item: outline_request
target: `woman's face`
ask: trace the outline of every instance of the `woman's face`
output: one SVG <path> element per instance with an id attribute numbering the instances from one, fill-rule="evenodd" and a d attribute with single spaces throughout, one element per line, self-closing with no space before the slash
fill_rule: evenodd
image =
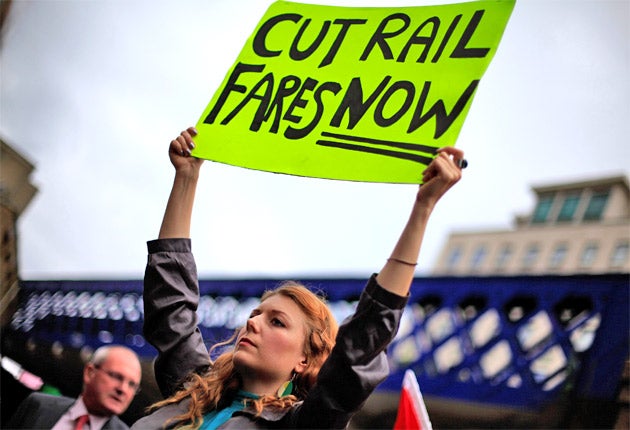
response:
<path id="1" fill-rule="evenodd" d="M 243 377 L 244 388 L 250 392 L 253 388 L 251 381 L 258 386 L 258 392 L 264 384 L 274 391 L 265 393 L 257 392 L 256 394 L 269 394 L 275 391 L 280 385 L 289 379 L 294 371 L 300 372 L 305 365 L 306 359 L 304 352 L 304 346 L 306 335 L 306 322 L 305 315 L 296 303 L 288 297 L 280 295 L 273 295 L 261 303 L 251 314 L 246 325 L 239 333 L 233 357 L 233 363 Z"/>

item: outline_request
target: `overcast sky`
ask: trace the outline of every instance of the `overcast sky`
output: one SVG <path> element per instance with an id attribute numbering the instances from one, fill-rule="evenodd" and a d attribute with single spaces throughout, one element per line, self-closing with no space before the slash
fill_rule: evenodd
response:
<path id="1" fill-rule="evenodd" d="M 146 258 L 146 241 L 156 237 L 173 176 L 166 152 L 169 141 L 188 125 L 194 125 L 271 0 L 45 0 L 15 1 L 4 30 L 1 52 L 0 136 L 36 166 L 32 179 L 39 191 L 19 220 L 19 268 L 22 279 L 141 279 Z M 462 181 L 441 201 L 432 218 L 421 254 L 418 274 L 428 274 L 450 231 L 510 228 L 514 216 L 529 211 L 534 202 L 530 186 L 630 173 L 630 1 L 624 0 L 518 0 L 497 52 L 481 82 L 458 141 L 470 163 Z M 406 219 L 417 188 L 411 185 L 352 183 L 278 175 L 205 162 L 193 220 L 193 244 L 201 277 L 248 277 L 367 276 L 383 265 Z M 350 6 L 417 5 L 439 4 L 443 1 L 339 0 L 320 3 Z"/>

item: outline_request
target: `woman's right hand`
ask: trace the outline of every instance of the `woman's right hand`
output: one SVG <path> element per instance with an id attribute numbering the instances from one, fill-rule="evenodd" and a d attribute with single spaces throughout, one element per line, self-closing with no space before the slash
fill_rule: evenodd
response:
<path id="1" fill-rule="evenodd" d="M 194 127 L 190 127 L 181 132 L 179 136 L 172 140 L 169 147 L 169 157 L 171 162 L 175 168 L 176 172 L 187 173 L 197 173 L 204 159 L 202 159 L 191 156 L 191 152 L 195 145 L 193 139 L 193 137 L 197 135 L 197 131 Z"/>

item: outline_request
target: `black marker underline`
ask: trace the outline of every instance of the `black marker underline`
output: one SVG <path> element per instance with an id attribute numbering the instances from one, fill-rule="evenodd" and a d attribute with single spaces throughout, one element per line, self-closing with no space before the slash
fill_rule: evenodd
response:
<path id="1" fill-rule="evenodd" d="M 416 162 L 427 165 L 432 161 L 433 158 L 414 154 L 377 148 L 332 141 L 319 139 L 321 140 L 317 140 L 316 144 L 323 146 L 349 150 L 380 155 L 413 161 Z"/>
<path id="2" fill-rule="evenodd" d="M 327 132 L 324 131 L 320 134 L 324 137 L 330 137 L 342 140 L 375 144 L 410 150 L 423 152 L 433 154 L 435 154 L 438 148 L 425 145 L 401 142 L 383 140 L 371 138 L 339 134 Z"/>

